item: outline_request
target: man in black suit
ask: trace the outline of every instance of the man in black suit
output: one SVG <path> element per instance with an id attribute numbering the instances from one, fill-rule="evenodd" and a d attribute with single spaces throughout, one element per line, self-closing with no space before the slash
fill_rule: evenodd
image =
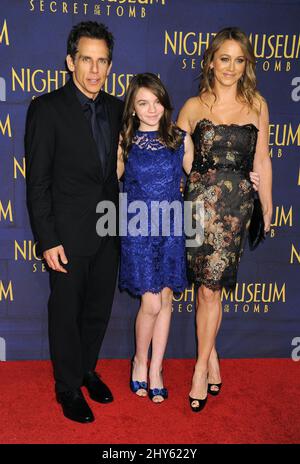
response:
<path id="1" fill-rule="evenodd" d="M 96 229 L 97 216 L 96 209 L 98 202 L 110 201 L 118 205 L 117 151 L 123 106 L 121 101 L 101 90 L 112 66 L 113 36 L 103 24 L 89 21 L 74 26 L 69 35 L 66 63 L 72 76 L 65 86 L 48 94 L 43 95 L 32 101 L 28 110 L 25 139 L 26 157 L 27 200 L 33 231 L 50 270 L 49 327 L 50 352 L 53 363 L 57 400 L 61 403 L 65 417 L 78 422 L 90 422 L 95 419 L 81 391 L 81 386 L 85 386 L 93 400 L 103 403 L 114 401 L 109 389 L 95 372 L 99 352 L 111 312 L 118 265 L 118 238 L 110 236 L 98 236 Z"/>

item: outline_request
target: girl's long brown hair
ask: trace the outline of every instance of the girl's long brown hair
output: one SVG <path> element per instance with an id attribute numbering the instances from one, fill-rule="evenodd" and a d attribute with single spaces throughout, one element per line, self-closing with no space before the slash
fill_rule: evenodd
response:
<path id="1" fill-rule="evenodd" d="M 135 131 L 138 129 L 140 122 L 136 114 L 134 116 L 134 104 L 136 95 L 138 90 L 143 87 L 149 89 L 158 99 L 164 108 L 164 112 L 162 118 L 160 119 L 158 132 L 161 140 L 167 147 L 174 150 L 178 148 L 182 141 L 183 136 L 181 131 L 173 124 L 171 119 L 172 111 L 173 110 L 167 90 L 159 78 L 154 74 L 150 73 L 136 74 L 131 80 L 126 93 L 125 106 L 123 116 L 121 135 L 121 146 L 123 150 L 123 157 L 125 161 L 128 159 L 128 154 L 132 145 L 132 141 Z"/>
<path id="2" fill-rule="evenodd" d="M 256 88 L 255 59 L 253 48 L 247 36 L 243 31 L 236 27 L 227 27 L 218 32 L 205 52 L 202 76 L 200 83 L 200 98 L 205 93 L 213 95 L 216 101 L 216 96 L 213 89 L 214 87 L 214 75 L 210 65 L 216 52 L 226 40 L 235 40 L 241 47 L 245 57 L 246 63 L 244 75 L 238 82 L 237 91 L 237 95 L 240 100 L 244 102 L 252 109 L 259 113 L 261 104 L 263 98 Z"/>

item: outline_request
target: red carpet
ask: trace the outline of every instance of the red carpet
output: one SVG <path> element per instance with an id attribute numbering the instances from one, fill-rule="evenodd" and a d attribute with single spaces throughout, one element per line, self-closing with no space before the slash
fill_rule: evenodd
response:
<path id="1" fill-rule="evenodd" d="M 13 444 L 64 443 L 133 444 L 139 443 L 158 444 L 205 444 L 226 443 L 257 444 L 266 443 L 291 444 L 300 442 L 300 388 L 299 363 L 286 359 L 250 359 L 236 360 L 221 360 L 223 380 L 222 393 L 217 397 L 210 397 L 204 410 L 196 415 L 190 411 L 187 399 L 193 367 L 193 360 L 166 360 L 164 368 L 164 377 L 171 397 L 161 405 L 152 404 L 148 398 L 139 398 L 129 391 L 128 382 L 130 362 L 126 360 L 105 360 L 97 365 L 104 381 L 111 387 L 115 397 L 114 403 L 107 405 L 101 405 L 92 401 L 85 394 L 97 420 L 90 424 L 77 424 L 64 418 L 54 396 L 51 363 L 46 361 L 0 362 L 0 425 L 0 443 Z"/>

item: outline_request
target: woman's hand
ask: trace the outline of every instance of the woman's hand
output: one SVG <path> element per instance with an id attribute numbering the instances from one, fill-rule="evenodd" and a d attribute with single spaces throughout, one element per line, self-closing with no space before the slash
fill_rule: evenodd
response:
<path id="1" fill-rule="evenodd" d="M 270 231 L 272 216 L 272 212 L 266 211 L 268 212 L 263 212 L 264 226 L 264 232 L 267 233 Z"/>
<path id="2" fill-rule="evenodd" d="M 250 172 L 250 179 L 253 185 L 254 190 L 257 191 L 258 191 L 259 186 L 260 182 L 260 177 L 258 173 L 254 172 Z"/>
<path id="3" fill-rule="evenodd" d="M 183 176 L 180 181 L 180 192 L 183 196 L 184 194 L 185 186 L 185 182 Z"/>

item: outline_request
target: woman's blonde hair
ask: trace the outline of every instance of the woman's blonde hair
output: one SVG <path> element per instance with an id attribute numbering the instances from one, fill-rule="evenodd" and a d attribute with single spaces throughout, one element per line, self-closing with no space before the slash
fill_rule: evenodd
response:
<path id="1" fill-rule="evenodd" d="M 228 27 L 219 31 L 214 38 L 205 52 L 204 59 L 202 77 L 200 83 L 200 98 L 206 92 L 212 95 L 217 99 L 213 89 L 214 87 L 214 74 L 213 70 L 210 66 L 216 52 L 226 40 L 233 40 L 239 43 L 244 54 L 246 62 L 244 75 L 242 77 L 238 82 L 237 91 L 237 95 L 240 100 L 244 102 L 252 109 L 259 113 L 263 98 L 256 88 L 256 78 L 255 69 L 256 63 L 253 48 L 247 36 L 243 31 L 236 27 Z"/>

